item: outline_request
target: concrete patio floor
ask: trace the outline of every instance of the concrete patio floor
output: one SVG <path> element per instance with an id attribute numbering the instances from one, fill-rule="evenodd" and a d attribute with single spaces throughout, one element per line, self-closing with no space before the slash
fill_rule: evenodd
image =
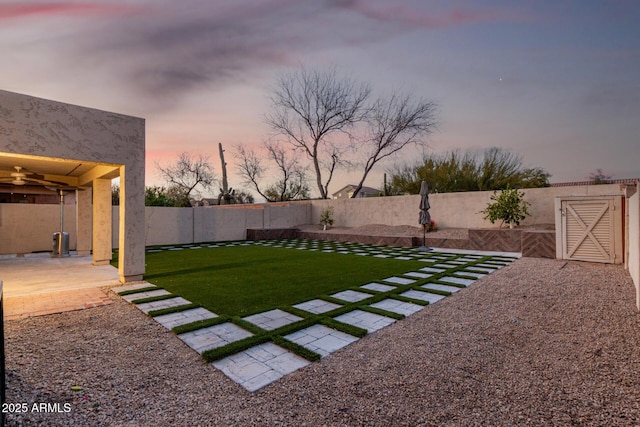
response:
<path id="1" fill-rule="evenodd" d="M 91 256 L 73 256 L 61 258 L 51 258 L 49 254 L 30 254 L 23 257 L 0 257 L 0 279 L 3 283 L 4 311 L 6 320 L 10 320 L 48 314 L 52 314 L 110 304 L 112 300 L 99 288 L 117 285 L 119 281 L 118 270 L 111 265 L 93 266 Z"/>

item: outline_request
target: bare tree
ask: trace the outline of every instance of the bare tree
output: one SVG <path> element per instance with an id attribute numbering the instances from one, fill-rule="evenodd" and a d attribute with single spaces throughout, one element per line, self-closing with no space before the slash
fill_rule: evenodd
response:
<path id="1" fill-rule="evenodd" d="M 426 145 L 426 137 L 436 129 L 436 103 L 420 99 L 415 101 L 411 95 L 393 95 L 389 99 L 379 98 L 370 109 L 366 119 L 367 127 L 365 139 L 358 149 L 364 152 L 367 157 L 362 177 L 351 197 L 355 198 L 361 189 L 369 173 L 379 161 L 396 153 L 409 145 Z"/>
<path id="2" fill-rule="evenodd" d="M 162 176 L 167 182 L 172 193 L 180 194 L 183 200 L 189 200 L 198 194 L 198 189 L 207 190 L 211 187 L 215 179 L 213 173 L 213 169 L 209 162 L 209 157 L 201 154 L 195 155 L 186 152 L 182 152 L 175 163 L 170 164 L 166 166 L 162 166 L 156 162 L 156 167 Z"/>
<path id="3" fill-rule="evenodd" d="M 351 79 L 338 77 L 335 69 L 328 71 L 310 71 L 302 68 L 296 72 L 280 77 L 271 93 L 271 110 L 265 117 L 265 122 L 278 134 L 282 136 L 297 150 L 301 150 L 312 163 L 318 189 L 322 198 L 328 198 L 328 188 L 335 170 L 340 164 L 345 147 L 351 140 L 349 132 L 354 125 L 362 120 L 367 111 L 366 106 L 371 90 L 367 84 L 358 84 Z"/>
<path id="4" fill-rule="evenodd" d="M 245 183 L 253 186 L 259 194 L 269 202 L 293 200 L 297 199 L 308 198 L 309 191 L 304 170 L 295 156 L 289 154 L 287 150 L 277 143 L 265 143 L 264 148 L 266 155 L 259 155 L 253 150 L 248 150 L 242 146 L 236 147 L 236 157 L 239 161 L 237 166 L 239 174 L 245 179 Z M 272 168 L 265 165 L 265 160 L 270 162 L 275 166 L 276 174 L 281 178 L 263 190 L 260 186 L 260 182 Z"/>
<path id="5" fill-rule="evenodd" d="M 602 169 L 598 168 L 595 172 L 590 173 L 588 177 L 589 181 L 593 184 L 604 184 L 611 180 L 612 176 L 604 173 Z"/>

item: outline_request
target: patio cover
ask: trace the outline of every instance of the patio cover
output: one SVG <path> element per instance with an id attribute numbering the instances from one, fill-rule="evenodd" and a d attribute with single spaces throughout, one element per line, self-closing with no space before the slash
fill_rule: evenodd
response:
<path id="1" fill-rule="evenodd" d="M 98 266 L 108 263 L 112 254 L 111 233 L 111 180 L 120 176 L 119 273 L 121 282 L 141 280 L 144 272 L 144 228 L 145 124 L 144 119 L 68 104 L 0 90 L 0 170 L 9 171 L 18 165 L 44 175 L 46 179 L 65 182 L 74 187 L 82 187 L 88 190 L 77 192 L 77 252 L 87 254 L 92 250 L 93 263 Z"/>

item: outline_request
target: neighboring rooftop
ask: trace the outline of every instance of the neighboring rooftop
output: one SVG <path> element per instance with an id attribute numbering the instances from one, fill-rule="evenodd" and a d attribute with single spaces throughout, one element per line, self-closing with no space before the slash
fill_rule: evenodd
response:
<path id="1" fill-rule="evenodd" d="M 556 183 L 551 183 L 549 187 L 557 187 L 576 186 L 589 185 L 612 184 L 624 184 L 633 185 L 637 184 L 640 180 L 640 178 L 628 178 L 624 179 L 619 179 L 603 180 L 598 182 L 590 181 L 591 180 L 583 181 L 570 182 Z"/>
<path id="2" fill-rule="evenodd" d="M 353 184 L 349 184 L 337 191 L 332 194 L 332 199 L 340 199 L 351 198 L 357 187 L 358 186 Z M 379 196 L 383 193 L 381 190 L 365 186 L 363 186 L 356 196 L 356 198 L 373 197 Z"/>

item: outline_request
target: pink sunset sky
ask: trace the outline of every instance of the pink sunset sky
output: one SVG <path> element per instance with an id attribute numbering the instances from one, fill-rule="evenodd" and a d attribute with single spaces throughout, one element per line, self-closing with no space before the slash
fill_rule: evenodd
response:
<path id="1" fill-rule="evenodd" d="M 429 138 L 429 150 L 439 154 L 454 149 L 505 148 L 522 157 L 526 166 L 545 168 L 553 182 L 584 180 L 598 168 L 614 178 L 640 178 L 640 3 L 631 0 L 514 2 L 510 1 L 326 0 L 311 1 L 275 0 L 223 1 L 113 0 L 88 2 L 0 2 L 0 89 L 146 118 L 147 185 L 162 184 L 154 164 L 172 162 L 183 151 L 208 155 L 218 177 L 221 173 L 217 143 L 224 143 L 232 187 L 244 187 L 234 170 L 233 147 L 240 144 L 257 146 L 271 135 L 262 118 L 267 111 L 269 89 L 277 77 L 298 68 L 336 68 L 338 73 L 372 85 L 376 93 L 407 92 L 439 103 L 439 130 Z M 423 151 L 412 149 L 377 166 L 365 185 L 380 188 L 383 173 L 395 165 L 421 158 Z M 333 182 L 330 192 L 357 181 L 361 174 L 342 170 Z"/>

